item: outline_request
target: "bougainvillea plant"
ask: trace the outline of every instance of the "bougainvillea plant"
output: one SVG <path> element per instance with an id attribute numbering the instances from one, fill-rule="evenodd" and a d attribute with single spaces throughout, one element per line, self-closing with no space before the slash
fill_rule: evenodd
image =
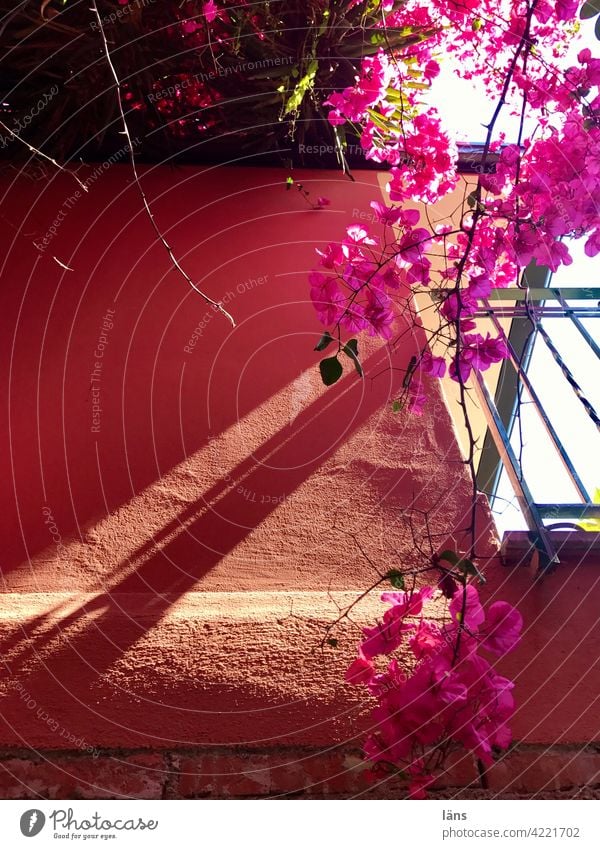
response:
<path id="1" fill-rule="evenodd" d="M 421 26 L 433 35 L 400 51 L 381 51 L 365 59 L 354 85 L 330 96 L 328 121 L 334 126 L 358 125 L 366 158 L 391 165 L 388 189 L 390 205 L 372 201 L 376 228 L 351 223 L 342 239 L 319 251 L 319 267 L 310 276 L 311 296 L 319 319 L 328 329 L 318 350 L 336 339 L 339 351 L 320 364 L 324 382 L 335 383 L 343 371 L 334 364 L 348 343 L 341 336 L 363 332 L 390 341 L 398 314 L 406 314 L 413 289 L 436 288 L 439 323 L 412 362 L 405 399 L 414 412 L 420 412 L 425 401 L 423 375 L 442 377 L 448 372 L 454 380 L 465 383 L 473 369 L 484 370 L 509 354 L 503 337 L 479 334 L 474 317 L 494 288 L 520 284 L 523 268 L 533 261 L 555 270 L 572 262 L 565 238 L 585 238 L 585 253 L 591 257 L 600 252 L 600 219 L 597 202 L 600 191 L 600 62 L 587 48 L 579 51 L 575 65 L 559 70 L 556 63 L 572 38 L 578 3 L 564 0 L 492 3 L 487 0 L 458 0 L 448 3 L 435 0 L 426 6 L 410 1 L 388 14 L 384 24 Z M 466 197 L 461 215 L 433 225 L 425 211 L 457 187 L 458 147 L 433 107 L 423 97 L 440 73 L 439 58 L 443 53 L 456 55 L 464 78 L 474 79 L 495 99 L 478 168 L 482 172 Z M 515 139 L 495 130 L 502 108 L 515 115 Z M 446 356 L 432 356 L 431 347 L 441 342 Z M 491 174 L 486 166 L 493 154 L 496 162 Z"/>
<path id="2" fill-rule="evenodd" d="M 498 673 L 485 656 L 500 657 L 512 650 L 519 641 L 523 623 L 520 613 L 505 601 L 495 601 L 485 611 L 475 586 L 456 579 L 447 571 L 439 586 L 424 586 L 412 592 L 398 591 L 384 592 L 380 599 L 389 605 L 381 622 L 370 628 L 364 628 L 356 659 L 348 669 L 346 677 L 349 683 L 364 685 L 379 704 L 371 714 L 375 729 L 365 741 L 365 754 L 373 763 L 372 778 L 377 778 L 399 773 L 408 777 L 410 798 L 423 798 L 453 751 L 467 749 L 484 767 L 492 764 L 492 751 L 505 749 L 512 741 L 508 723 L 514 710 L 513 683 Z M 425 617 L 423 605 L 439 596 L 444 603 L 433 606 L 439 620 Z M 394 655 L 399 648 L 408 651 L 411 659 L 399 661 Z"/>
<path id="3" fill-rule="evenodd" d="M 111 153 L 122 145 L 120 119 L 110 75 L 99 51 L 101 26 L 107 38 L 119 78 L 131 134 L 139 139 L 138 154 L 151 158 L 180 156 L 240 160 L 258 152 L 260 164 L 269 153 L 274 161 L 302 163 L 305 145 L 337 146 L 338 161 L 343 162 L 342 134 L 327 123 L 326 95 L 353 82 L 363 56 L 377 52 L 383 42 L 397 49 L 427 36 L 421 27 L 388 28 L 383 34 L 379 4 L 341 0 L 264 0 L 252 3 L 235 0 L 98 0 L 99 24 L 88 4 L 72 0 L 32 0 L 26 3 L 0 0 L 1 36 L 5 49 L 0 56 L 0 120 L 19 127 L 35 101 L 57 83 L 62 83 L 52 100 L 52 109 L 42 111 L 26 126 L 28 141 L 60 160 Z"/>
<path id="4" fill-rule="evenodd" d="M 315 350 L 330 352 L 319 364 L 323 382 L 330 386 L 342 377 L 344 362 L 362 372 L 357 335 L 365 333 L 393 343 L 400 318 L 414 327 L 414 292 L 434 289 L 434 327 L 420 327 L 420 345 L 406 365 L 403 393 L 393 404 L 420 415 L 427 402 L 427 379 L 449 376 L 457 382 L 470 445 L 467 461 L 473 483 L 473 506 L 476 500 L 474 442 L 466 400 L 469 378 L 510 355 L 505 335 L 480 332 L 477 320 L 494 288 L 522 285 L 522 271 L 531 261 L 554 270 L 572 261 L 565 239 L 585 239 L 585 253 L 592 258 L 600 252 L 600 60 L 582 48 L 571 65 L 562 59 L 576 30 L 577 0 L 499 0 L 434 0 L 426 4 L 410 0 L 399 7 L 382 3 L 382 26 L 420 26 L 429 37 L 400 51 L 382 49 L 365 59 L 353 85 L 328 96 L 329 122 L 336 128 L 352 127 L 359 135 L 367 159 L 389 166 L 388 203 L 371 202 L 375 226 L 351 223 L 341 239 L 318 249 L 318 267 L 309 275 L 310 295 L 318 317 L 326 329 Z M 495 753 L 511 744 L 509 723 L 514 707 L 511 682 L 496 672 L 486 655 L 499 658 L 516 646 L 522 627 L 521 614 L 505 601 L 495 601 L 485 610 L 468 575 L 475 575 L 475 513 L 473 509 L 468 557 L 455 551 L 433 556 L 429 566 L 441 566 L 440 585 L 383 593 L 382 600 L 390 605 L 379 624 L 364 630 L 357 657 L 347 672 L 348 682 L 365 685 L 378 703 L 372 717 L 375 729 L 365 743 L 365 757 L 375 764 L 375 778 L 398 772 L 408 777 L 410 796 L 422 799 L 457 747 L 474 754 L 483 777 Z M 475 180 L 464 193 L 461 209 L 446 220 L 432 219 L 432 207 L 458 186 L 458 145 L 426 97 L 440 72 L 440 58 L 453 54 L 464 78 L 476 80 L 489 97 L 491 107 Z M 514 139 L 497 130 L 501 111 L 514 115 Z M 391 583 L 404 584 L 406 572 L 391 570 Z M 437 620 L 423 615 L 426 601 L 436 610 Z M 581 14 L 590 17 L 594 4 L 586 3 Z"/>

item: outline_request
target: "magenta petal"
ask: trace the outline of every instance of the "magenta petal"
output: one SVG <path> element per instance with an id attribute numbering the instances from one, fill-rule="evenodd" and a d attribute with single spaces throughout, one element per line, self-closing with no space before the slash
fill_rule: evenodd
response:
<path id="1" fill-rule="evenodd" d="M 347 670 L 345 678 L 348 683 L 354 684 L 358 684 L 362 683 L 367 684 L 371 681 L 375 673 L 372 662 L 366 659 L 360 651 L 358 656 L 353 662 Z"/>
<path id="2" fill-rule="evenodd" d="M 523 625 L 523 619 L 518 610 L 505 601 L 499 601 L 492 604 L 489 608 L 485 635 L 482 645 L 493 654 L 500 656 L 512 650 L 519 642 Z"/>

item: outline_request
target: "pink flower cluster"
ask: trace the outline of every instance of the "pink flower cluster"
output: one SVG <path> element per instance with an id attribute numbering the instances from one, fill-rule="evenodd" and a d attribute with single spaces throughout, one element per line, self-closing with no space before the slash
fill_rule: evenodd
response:
<path id="1" fill-rule="evenodd" d="M 521 267 L 534 259 L 556 271 L 559 265 L 570 265 L 572 260 L 567 247 L 561 240 L 566 237 L 578 238 L 586 237 L 585 252 L 591 257 L 600 252 L 600 218 L 597 199 L 600 195 L 600 122 L 593 123 L 579 110 L 572 110 L 564 119 L 560 128 L 549 130 L 545 136 L 531 143 L 521 159 L 521 176 L 506 195 L 490 202 L 489 209 L 492 214 L 505 216 L 507 220 L 506 234 L 507 244 L 512 245 L 514 259 Z M 595 97 L 596 108 L 600 111 L 600 97 Z M 600 60 L 597 79 L 600 83 Z"/>
<path id="2" fill-rule="evenodd" d="M 392 53 L 382 50 L 364 60 L 353 85 L 328 97 L 330 123 L 337 128 L 347 122 L 361 126 L 361 143 L 368 159 L 390 165 L 389 197 L 394 206 L 371 203 L 384 234 L 379 239 L 362 227 L 348 227 L 346 238 L 320 252 L 322 269 L 311 274 L 311 295 L 319 318 L 325 325 L 392 339 L 395 315 L 406 307 L 407 289 L 435 282 L 442 294 L 439 306 L 440 327 L 427 341 L 449 340 L 445 360 L 422 349 L 408 389 L 408 407 L 418 414 L 427 400 L 422 375 L 441 377 L 446 373 L 464 383 L 474 369 L 481 371 L 509 355 L 504 338 L 478 334 L 475 316 L 495 288 L 518 284 L 522 269 L 533 260 L 554 270 L 572 262 L 565 238 L 586 238 L 585 251 L 589 257 L 600 253 L 600 94 L 600 62 L 586 48 L 578 53 L 577 64 L 560 73 L 554 61 L 564 51 L 577 3 L 570 0 L 539 0 L 533 4 L 508 0 L 433 0 L 428 4 L 410 0 L 404 4 L 384 3 L 382 25 L 419 30 L 423 37 Z M 410 203 L 434 204 L 457 185 L 457 149 L 433 108 L 422 101 L 422 91 L 433 84 L 439 72 L 438 57 L 450 52 L 460 57 L 463 76 L 476 78 L 491 96 L 501 91 L 505 108 L 536 120 L 530 139 L 522 130 L 516 143 L 506 144 L 502 134 L 487 141 L 486 163 L 479 177 L 458 225 L 423 226 Z M 432 254 L 442 257 L 433 271 Z"/>
<path id="3" fill-rule="evenodd" d="M 390 766 L 405 773 L 410 779 L 409 796 L 422 799 L 450 751 L 463 747 L 486 765 L 491 765 L 493 748 L 506 749 L 512 740 L 508 723 L 514 711 L 513 683 L 498 673 L 480 651 L 499 658 L 511 651 L 519 643 L 523 622 L 520 613 L 505 601 L 495 601 L 485 612 L 474 585 L 459 586 L 455 584 L 448 605 L 449 620 L 444 624 L 423 617 L 423 605 L 435 595 L 437 589 L 427 585 L 414 593 L 388 592 L 382 594 L 382 600 L 390 605 L 379 624 L 364 630 L 356 659 L 347 670 L 346 681 L 364 685 L 379 702 L 372 715 L 377 730 L 366 739 L 365 756 L 377 766 Z M 392 654 L 401 646 L 412 660 L 401 664 Z M 387 657 L 386 665 L 379 670 L 375 660 L 381 656 Z"/>
<path id="4" fill-rule="evenodd" d="M 445 134 L 435 111 L 431 106 L 425 114 L 416 112 L 419 89 L 414 78 L 422 76 L 429 82 L 439 74 L 439 65 L 430 56 L 417 71 L 412 61 L 407 66 L 397 59 L 393 60 L 382 49 L 374 56 L 364 59 L 355 84 L 331 95 L 324 105 L 332 106 L 327 119 L 334 126 L 343 125 L 347 121 L 359 123 L 362 129 L 361 143 L 369 160 L 392 165 L 392 181 L 389 187 L 390 199 L 394 201 L 415 200 L 434 202 L 453 188 L 456 183 L 457 150 L 449 136 Z"/>
<path id="5" fill-rule="evenodd" d="M 371 236 L 367 228 L 358 224 L 347 227 L 345 238 L 339 243 L 330 243 L 323 249 L 318 249 L 322 271 L 313 271 L 310 276 L 311 298 L 320 320 L 327 326 L 339 324 L 352 333 L 367 330 L 371 335 L 391 339 L 394 314 L 391 295 L 406 284 L 415 283 L 428 284 L 431 261 L 424 255 L 433 238 L 427 229 L 415 226 L 420 218 L 417 210 L 389 208 L 375 201 L 371 205 L 378 219 L 387 228 L 396 227 L 393 248 L 383 246 L 380 240 Z M 383 248 L 385 258 L 380 257 Z"/>

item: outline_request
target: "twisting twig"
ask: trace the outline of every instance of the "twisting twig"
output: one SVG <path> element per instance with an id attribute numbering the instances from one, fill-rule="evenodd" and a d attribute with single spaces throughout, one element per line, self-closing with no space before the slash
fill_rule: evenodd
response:
<path id="1" fill-rule="evenodd" d="M 72 176 L 83 190 L 87 192 L 88 188 L 77 176 L 59 163 L 54 159 L 33 146 L 7 126 L 4 122 L 0 121 L 0 126 L 5 130 L 16 140 L 24 145 L 34 154 L 43 158 L 51 163 L 57 169 Z"/>
<path id="2" fill-rule="evenodd" d="M 194 291 L 198 293 L 204 300 L 228 319 L 233 327 L 235 327 L 235 321 L 229 312 L 225 309 L 221 303 L 212 299 L 195 284 L 189 275 L 183 268 L 175 256 L 172 249 L 159 228 L 153 214 L 148 200 L 139 178 L 133 149 L 133 145 L 125 115 L 121 92 L 121 85 L 111 55 L 102 20 L 99 13 L 96 0 L 91 0 L 91 10 L 95 14 L 103 43 L 103 47 L 107 62 L 114 80 L 117 96 L 118 105 L 124 133 L 128 142 L 131 166 L 135 182 L 148 217 L 158 238 L 167 252 L 174 266 L 184 278 Z"/>

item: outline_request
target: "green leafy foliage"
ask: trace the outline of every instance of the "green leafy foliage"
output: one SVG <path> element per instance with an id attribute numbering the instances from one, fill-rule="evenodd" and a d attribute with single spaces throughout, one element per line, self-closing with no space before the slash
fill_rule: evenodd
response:
<path id="1" fill-rule="evenodd" d="M 449 563 L 454 566 L 458 563 L 460 559 L 459 555 L 455 552 L 449 549 L 443 551 L 438 557 L 439 560 L 443 560 Z"/>
<path id="2" fill-rule="evenodd" d="M 399 570 L 392 569 L 387 572 L 386 577 L 390 582 L 393 587 L 398 590 L 405 590 L 405 585 L 404 576 Z"/>
<path id="3" fill-rule="evenodd" d="M 477 577 L 480 583 L 485 583 L 485 578 L 474 563 L 470 559 L 463 557 L 453 550 L 448 549 L 443 551 L 437 558 L 448 563 L 466 576 L 470 576 Z"/>
<path id="4" fill-rule="evenodd" d="M 375 0 L 368 6 L 340 0 L 312 4 L 296 0 L 227 5 L 226 15 L 217 1 L 217 18 L 211 21 L 203 12 L 203 3 L 138 1 L 125 4 L 114 1 L 99 4 L 108 43 L 118 56 L 117 69 L 124 78 L 131 118 L 146 158 L 159 162 L 178 153 L 190 157 L 191 145 L 202 129 L 202 143 L 194 153 L 195 159 L 229 161 L 233 156 L 272 153 L 279 162 L 281 148 L 289 148 L 298 130 L 302 144 L 331 144 L 338 132 L 324 120 L 323 102 L 330 93 L 353 85 L 361 59 L 384 46 L 396 51 L 436 34 L 420 25 L 382 31 L 382 4 Z M 49 109 L 42 110 L 28 128 L 27 141 L 60 161 L 75 155 L 93 161 L 112 154 L 122 146 L 113 87 L 107 84 L 107 70 L 98 58 L 99 34 L 91 24 L 89 4 L 68 0 L 0 0 L 3 48 L 0 54 L 0 79 L 3 85 L 0 115 L 12 123 L 28 113 L 41 94 L 56 84 L 59 89 Z M 200 99 L 208 105 L 198 112 L 197 105 Z M 302 127 L 295 127 L 302 112 Z"/>
<path id="5" fill-rule="evenodd" d="M 325 331 L 319 340 L 317 344 L 314 349 L 316 351 L 321 351 L 328 347 L 329 344 L 334 341 L 333 337 L 331 335 L 328 331 Z"/>
<path id="6" fill-rule="evenodd" d="M 311 59 L 308 65 L 307 71 L 297 84 L 287 102 L 284 109 L 284 115 L 298 111 L 307 92 L 312 89 L 319 65 L 317 59 Z"/>
<path id="7" fill-rule="evenodd" d="M 319 367 L 322 380 L 327 387 L 337 382 L 342 375 L 343 371 L 342 365 L 336 357 L 332 357 L 324 359 L 320 362 Z"/>

